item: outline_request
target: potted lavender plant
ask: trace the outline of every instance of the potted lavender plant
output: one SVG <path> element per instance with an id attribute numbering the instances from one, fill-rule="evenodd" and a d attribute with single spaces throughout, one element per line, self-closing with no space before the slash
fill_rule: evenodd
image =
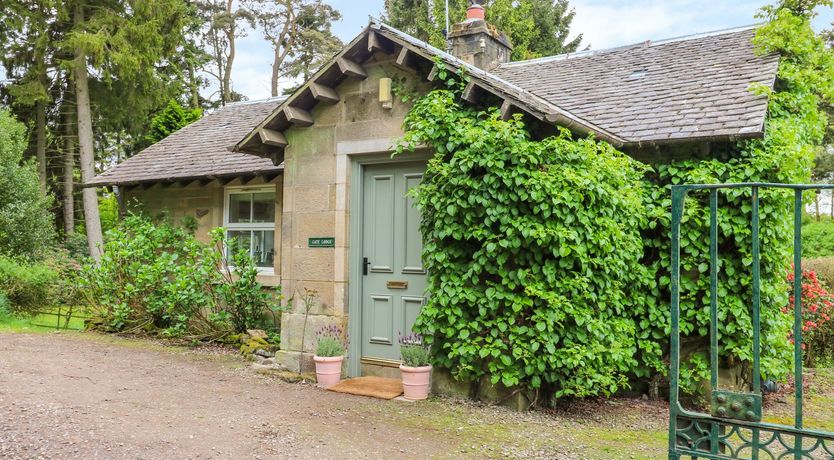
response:
<path id="1" fill-rule="evenodd" d="M 341 379 L 342 364 L 347 346 L 347 339 L 346 334 L 340 326 L 336 325 L 331 325 L 320 328 L 316 333 L 317 341 L 317 347 L 314 359 L 316 369 L 317 385 L 322 388 L 327 388 L 339 383 Z"/>
<path id="2" fill-rule="evenodd" d="M 421 335 L 412 333 L 404 336 L 401 335 L 399 339 L 402 362 L 400 366 L 404 395 L 405 398 L 411 400 L 422 400 L 428 397 L 432 367 L 430 363 L 430 351 L 428 346 L 426 346 Z"/>

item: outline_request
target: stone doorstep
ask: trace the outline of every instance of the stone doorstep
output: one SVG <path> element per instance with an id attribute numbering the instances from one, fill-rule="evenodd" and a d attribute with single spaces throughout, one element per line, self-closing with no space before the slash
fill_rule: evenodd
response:
<path id="1" fill-rule="evenodd" d="M 497 404 L 518 411 L 526 411 L 531 401 L 531 395 L 521 392 L 513 394 L 513 392 L 505 388 L 500 384 L 494 385 L 489 382 L 489 378 L 485 377 L 478 386 L 478 399 L 489 404 Z M 316 383 L 316 378 L 315 372 L 309 372 L 299 373 L 288 369 L 280 364 L 276 364 L 272 357 L 259 362 L 252 362 L 251 367 L 258 374 L 277 378 L 288 383 Z M 432 376 L 432 394 L 442 396 L 472 400 L 466 388 L 468 384 L 453 381 L 447 372 L 441 371 Z M 408 400 L 401 395 L 392 400 L 413 404 L 420 401 Z"/>

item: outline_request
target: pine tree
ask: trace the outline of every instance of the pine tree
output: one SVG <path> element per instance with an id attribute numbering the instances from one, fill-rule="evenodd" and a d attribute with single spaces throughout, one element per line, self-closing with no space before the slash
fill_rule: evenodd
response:
<path id="1" fill-rule="evenodd" d="M 487 20 L 499 30 L 507 35 L 514 47 L 512 57 L 515 61 L 576 51 L 583 39 L 581 34 L 569 40 L 570 28 L 575 12 L 567 0 L 492 0 L 485 3 Z M 442 49 L 446 47 L 444 31 L 445 27 L 445 2 L 440 0 L 385 0 L 385 21 L 390 25 Z M 464 20 L 470 2 L 465 0 L 450 0 L 449 5 L 450 24 Z"/>
<path id="2" fill-rule="evenodd" d="M 145 139 L 151 144 L 158 142 L 174 132 L 191 123 L 199 119 L 202 115 L 202 109 L 198 108 L 194 109 L 184 109 L 175 99 L 171 99 L 165 109 L 152 118 L 150 130 Z"/>
<path id="3" fill-rule="evenodd" d="M 259 30 L 266 40 L 270 42 L 273 48 L 273 59 L 271 81 L 271 96 L 279 96 L 279 78 L 284 77 L 293 77 L 302 76 L 306 78 L 342 47 L 342 43 L 331 31 L 332 22 L 340 20 L 342 15 L 335 9 L 321 0 L 248 0 L 246 3 Z"/>
<path id="4" fill-rule="evenodd" d="M 181 0 L 149 0 L 125 2 L 116 0 L 96 1 L 75 0 L 71 5 L 72 28 L 60 45 L 64 52 L 71 54 L 72 58 L 66 63 L 72 70 L 77 113 L 78 139 L 82 182 L 88 182 L 95 176 L 95 152 L 89 71 L 91 67 L 98 70 L 104 84 L 116 82 L 140 88 L 153 87 L 161 77 L 157 67 L 158 63 L 176 54 L 178 48 L 183 42 L 182 32 L 186 13 L 186 4 Z M 94 259 L 99 260 L 101 255 L 102 236 L 97 194 L 95 188 L 85 188 L 82 194 L 89 253 Z"/>

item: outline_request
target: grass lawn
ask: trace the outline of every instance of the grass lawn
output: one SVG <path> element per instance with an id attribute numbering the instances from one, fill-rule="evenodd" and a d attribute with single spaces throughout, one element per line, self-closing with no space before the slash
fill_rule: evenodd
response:
<path id="1" fill-rule="evenodd" d="M 78 308 L 74 312 L 74 316 L 70 318 L 68 324 L 65 316 L 67 312 L 66 306 L 61 308 L 46 309 L 41 313 L 31 317 L 22 317 L 0 313 L 0 331 L 35 332 L 44 332 L 58 329 L 60 323 L 60 329 L 79 330 L 83 330 L 84 324 L 84 319 L 78 316 Z"/>

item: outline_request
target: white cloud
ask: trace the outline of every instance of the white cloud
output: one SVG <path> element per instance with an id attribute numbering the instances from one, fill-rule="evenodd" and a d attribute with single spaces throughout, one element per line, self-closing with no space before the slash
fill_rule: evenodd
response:
<path id="1" fill-rule="evenodd" d="M 576 33 L 583 33 L 582 49 L 589 45 L 594 49 L 606 48 L 636 43 L 648 40 L 657 40 L 685 35 L 753 24 L 760 21 L 754 17 L 766 0 L 747 0 L 725 1 L 668 0 L 664 1 L 652 0 L 639 1 L 611 0 L 576 0 L 571 2 L 577 12 L 571 29 Z M 819 29 L 826 27 L 834 20 L 834 11 L 830 8 L 819 8 L 820 14 L 813 23 Z"/>
<path id="2" fill-rule="evenodd" d="M 752 24 L 756 22 L 755 13 L 767 0 L 704 1 L 700 0 L 574 0 L 570 2 L 576 10 L 576 16 L 571 28 L 576 33 L 583 33 L 582 49 L 591 44 L 593 50 L 631 44 L 649 40 L 658 40 L 696 33 Z M 269 98 L 272 55 L 271 46 L 257 32 L 249 31 L 247 36 L 239 39 L 237 53 L 232 76 L 234 89 L 252 99 Z M 384 8 L 384 0 L 327 0 L 330 4 L 342 12 L 343 20 L 333 26 L 334 33 L 346 42 L 355 37 L 368 22 L 368 16 L 378 16 Z M 829 27 L 834 18 L 834 9 L 821 7 L 819 16 L 814 22 L 816 29 Z M 282 81 L 281 87 L 292 86 L 298 82 Z M 204 95 L 217 89 L 215 84 L 213 89 L 205 90 Z"/>

